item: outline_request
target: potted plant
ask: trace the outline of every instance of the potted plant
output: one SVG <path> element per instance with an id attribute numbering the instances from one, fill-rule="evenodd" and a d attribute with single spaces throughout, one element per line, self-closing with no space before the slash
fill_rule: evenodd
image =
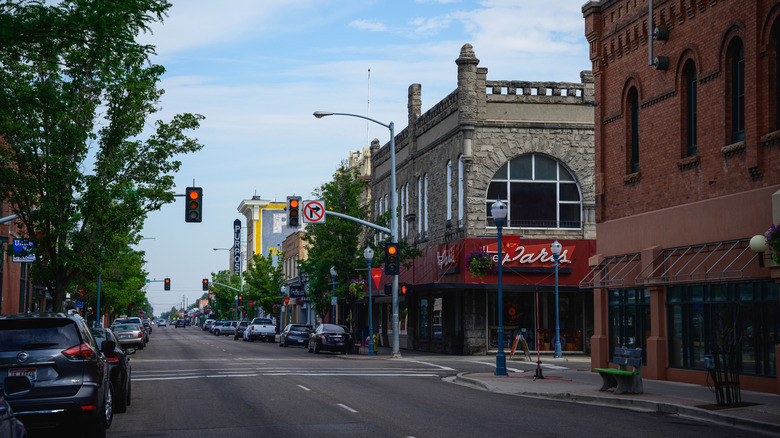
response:
<path id="1" fill-rule="evenodd" d="M 769 230 L 765 233 L 766 241 L 767 245 L 770 252 L 770 256 L 775 263 L 780 265 L 780 223 L 776 224 L 772 224 Z"/>
<path id="2" fill-rule="evenodd" d="M 480 277 L 484 276 L 493 271 L 494 267 L 493 257 L 485 251 L 480 249 L 470 252 L 466 257 L 466 266 L 469 272 L 473 276 Z"/>
<path id="3" fill-rule="evenodd" d="M 362 279 L 352 279 L 348 287 L 348 298 L 353 301 L 361 300 L 365 295 L 367 290 L 367 284 L 366 280 Z"/>

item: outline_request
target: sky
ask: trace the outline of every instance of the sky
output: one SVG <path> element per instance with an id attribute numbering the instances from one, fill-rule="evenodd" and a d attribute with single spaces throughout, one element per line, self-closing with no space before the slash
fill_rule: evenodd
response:
<path id="1" fill-rule="evenodd" d="M 329 181 L 350 150 L 360 150 L 376 137 L 383 145 L 389 141 L 389 129 L 357 118 L 338 116 L 316 119 L 312 114 L 318 110 L 365 115 L 386 124 L 394 121 L 396 134 L 407 127 L 407 89 L 412 83 L 422 84 L 422 111 L 426 111 L 457 88 L 457 59 L 463 44 L 471 43 L 481 66 L 488 68 L 487 80 L 512 80 L 580 82 L 580 71 L 591 69 L 582 13 L 583 0 L 556 0 L 550 3 L 526 0 L 221 0 L 170 0 L 173 5 L 163 23 L 154 25 L 153 32 L 141 35 L 139 41 L 157 47 L 151 61 L 167 68 L 159 87 L 165 90 L 159 111 L 147 125 L 187 112 L 206 116 L 199 130 L 189 133 L 205 145 L 201 151 L 179 157 L 183 165 L 175 177 L 175 193 L 183 195 L 187 186 L 203 187 L 203 222 L 185 224 L 183 197 L 148 216 L 137 249 L 146 252 L 148 278 L 147 295 L 156 315 L 182 305 L 190 305 L 203 295 L 201 280 L 229 267 L 229 252 L 212 249 L 232 247 L 234 219 L 247 223 L 237 209 L 241 201 L 256 195 L 263 199 L 285 201 L 290 194 L 313 200 L 312 191 Z M 171 291 L 163 291 L 163 278 L 171 278 Z"/>

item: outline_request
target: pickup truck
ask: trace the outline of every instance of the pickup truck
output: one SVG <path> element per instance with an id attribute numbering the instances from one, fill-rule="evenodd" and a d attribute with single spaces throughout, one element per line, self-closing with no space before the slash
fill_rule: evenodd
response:
<path id="1" fill-rule="evenodd" d="M 246 340 L 252 342 L 256 339 L 259 339 L 271 342 L 275 342 L 275 337 L 277 333 L 277 328 L 271 319 L 267 318 L 254 318 L 249 324 L 245 331 L 244 336 Z"/>

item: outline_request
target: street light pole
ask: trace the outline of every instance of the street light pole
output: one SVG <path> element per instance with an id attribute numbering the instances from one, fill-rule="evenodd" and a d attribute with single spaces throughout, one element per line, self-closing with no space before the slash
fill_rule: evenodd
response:
<path id="1" fill-rule="evenodd" d="M 551 250 L 554 259 L 555 281 L 555 314 L 556 320 L 554 350 L 554 358 L 561 358 L 562 355 L 560 339 L 559 316 L 559 302 L 558 283 L 559 261 L 562 246 L 556 239 L 551 245 Z"/>
<path id="2" fill-rule="evenodd" d="M 498 294 L 497 301 L 498 299 L 498 351 L 496 357 L 496 365 L 495 376 L 507 376 L 506 359 L 504 348 L 503 306 L 502 277 L 503 258 L 502 243 L 502 230 L 507 213 L 506 205 L 502 203 L 499 197 L 495 203 L 491 207 L 491 213 L 496 225 L 497 229 L 498 259 L 498 282 L 497 286 Z"/>
<path id="3" fill-rule="evenodd" d="M 323 111 L 316 111 L 313 115 L 318 118 L 335 115 L 354 117 L 370 121 L 385 127 L 389 129 L 390 135 L 390 154 L 391 188 L 390 192 L 391 196 L 391 209 L 392 213 L 391 228 L 391 243 L 398 243 L 398 202 L 396 190 L 396 169 L 394 123 L 385 124 L 374 119 L 360 115 L 347 113 L 338 113 Z M 392 358 L 401 358 L 399 347 L 399 336 L 400 328 L 399 324 L 398 275 L 394 274 L 392 282 L 392 325 L 393 329 L 392 340 Z"/>
<path id="4" fill-rule="evenodd" d="M 371 285 L 372 281 L 371 268 L 372 260 L 374 255 L 374 251 L 368 245 L 364 251 L 364 256 L 367 262 L 368 266 L 368 302 L 369 324 L 369 337 L 368 356 L 375 356 L 374 344 L 373 335 L 373 326 L 372 315 L 373 311 L 372 306 L 372 289 Z"/>

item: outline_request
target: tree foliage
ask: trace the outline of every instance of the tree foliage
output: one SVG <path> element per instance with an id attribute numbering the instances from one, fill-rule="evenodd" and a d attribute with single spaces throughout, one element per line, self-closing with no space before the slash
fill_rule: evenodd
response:
<path id="1" fill-rule="evenodd" d="M 330 307 L 330 298 L 333 289 L 330 268 L 335 268 L 337 276 L 335 291 L 336 296 L 345 300 L 351 313 L 355 311 L 355 300 L 346 292 L 351 279 L 366 277 L 365 271 L 356 271 L 367 267 L 363 254 L 370 233 L 365 233 L 365 226 L 350 220 L 338 218 L 329 219 L 324 223 L 310 224 L 301 238 L 310 244 L 308 259 L 301 262 L 300 267 L 302 272 L 309 275 L 309 281 L 307 294 L 316 312 L 323 316 Z M 328 210 L 348 215 L 363 220 L 368 220 L 369 208 L 362 198 L 367 182 L 360 178 L 360 172 L 342 163 L 333 176 L 333 180 L 324 184 L 312 194 L 315 198 L 324 200 Z M 350 320 L 356 320 L 352 314 Z"/>
<path id="2" fill-rule="evenodd" d="M 245 281 L 249 287 L 244 299 L 254 301 L 254 309 L 261 309 L 267 314 L 274 314 L 273 308 L 274 304 L 282 304 L 283 296 L 281 290 L 284 283 L 284 277 L 283 266 L 284 254 L 280 252 L 277 256 L 275 265 L 271 254 L 267 257 L 261 254 L 254 254 L 253 259 L 249 264 L 247 268 Z"/>
<path id="3" fill-rule="evenodd" d="M 53 296 L 56 311 L 60 309 L 66 291 L 73 282 L 96 277 L 100 265 L 118 256 L 137 236 L 147 214 L 173 201 L 173 176 L 182 164 L 175 157 L 203 148 L 196 139 L 187 136 L 185 132 L 198 128 L 203 116 L 186 113 L 174 116 L 169 122 L 157 121 L 152 133 L 146 133 L 147 119 L 158 111 L 163 90 L 156 88 L 165 68 L 148 62 L 154 47 L 138 44 L 135 39 L 140 32 L 148 32 L 150 24 L 162 20 L 171 3 L 163 0 L 86 1 L 64 0 L 55 5 L 32 0 L 0 1 L 0 184 L 0 199 L 19 215 L 18 234 L 32 241 L 37 260 L 32 269 L 33 281 L 48 288 Z"/>
<path id="4" fill-rule="evenodd" d="M 241 289 L 240 275 L 227 271 L 222 271 L 216 274 L 211 273 L 212 281 L 209 287 L 210 298 L 209 303 L 211 309 L 210 318 L 225 319 L 231 319 L 235 318 L 236 308 L 236 297 Z"/>

